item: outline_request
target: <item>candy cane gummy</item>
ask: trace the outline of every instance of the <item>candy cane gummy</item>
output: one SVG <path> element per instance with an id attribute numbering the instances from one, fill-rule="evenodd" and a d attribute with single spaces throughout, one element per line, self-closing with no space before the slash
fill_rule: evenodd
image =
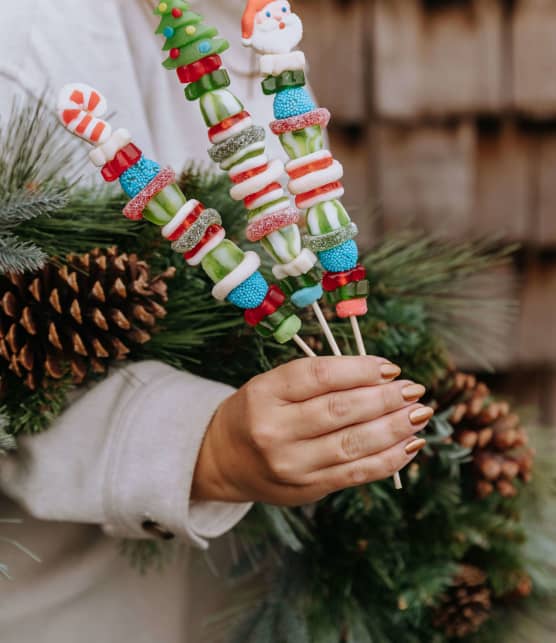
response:
<path id="1" fill-rule="evenodd" d="M 272 336 L 281 344 L 293 339 L 302 345 L 297 335 L 301 327 L 301 320 L 294 314 L 292 305 L 286 302 L 286 295 L 275 285 L 269 287 L 259 271 L 260 259 L 255 252 L 244 252 L 227 238 L 220 216 L 215 210 L 206 208 L 196 200 L 187 200 L 178 186 L 174 172 L 145 157 L 133 143 L 129 132 L 123 129 L 115 131 L 101 118 L 107 111 L 107 102 L 99 92 L 83 84 L 73 84 L 63 88 L 59 96 L 58 111 L 60 120 L 68 130 L 95 146 L 90 155 L 91 162 L 100 169 L 105 182 L 119 181 L 122 189 L 131 199 L 124 209 L 124 215 L 131 220 L 145 219 L 161 227 L 163 236 L 171 242 L 174 250 L 183 255 L 189 265 L 202 267 L 215 284 L 212 293 L 218 301 L 226 300 L 244 310 L 246 321 L 266 337 Z"/>
<path id="2" fill-rule="evenodd" d="M 167 39 L 164 49 L 169 52 L 169 57 L 164 63 L 164 68 L 176 70 L 179 80 L 186 85 L 185 96 L 190 101 L 199 100 L 202 114 L 209 131 L 209 139 L 213 145 L 209 152 L 210 157 L 228 174 L 234 184 L 230 193 L 234 200 L 243 201 L 248 212 L 247 239 L 260 243 L 276 263 L 272 271 L 294 305 L 301 309 L 314 304 L 323 296 L 320 270 L 316 267 L 317 259 L 313 252 L 303 247 L 298 222 L 300 217 L 279 181 L 284 175 L 284 164 L 278 160 L 269 160 L 265 152 L 265 130 L 256 125 L 238 98 L 229 91 L 230 79 L 219 55 L 229 47 L 228 42 L 217 37 L 217 29 L 203 25 L 203 17 L 189 10 L 189 4 L 182 0 L 165 0 L 157 5 L 154 13 L 162 19 L 156 32 Z"/>
<path id="3" fill-rule="evenodd" d="M 322 283 L 329 302 L 335 305 L 339 318 L 355 318 L 366 314 L 369 289 L 365 267 L 358 265 L 359 251 L 355 241 L 358 231 L 340 200 L 344 194 L 342 182 L 343 168 L 324 147 L 323 130 L 329 124 L 330 116 L 329 110 L 317 108 L 305 87 L 305 54 L 294 50 L 303 38 L 303 26 L 299 17 L 291 11 L 290 3 L 286 1 L 249 0 L 242 19 L 243 44 L 252 48 L 261 55 L 260 70 L 265 79 L 262 84 L 265 95 L 274 95 L 274 112 L 276 120 L 270 125 L 272 131 L 277 135 L 291 160 L 285 167 L 290 179 L 288 190 L 296 196 L 296 205 L 306 212 L 306 222 L 309 233 L 305 238 L 306 246 L 316 253 L 326 271 Z M 354 330 L 359 331 L 358 325 L 354 324 Z"/>

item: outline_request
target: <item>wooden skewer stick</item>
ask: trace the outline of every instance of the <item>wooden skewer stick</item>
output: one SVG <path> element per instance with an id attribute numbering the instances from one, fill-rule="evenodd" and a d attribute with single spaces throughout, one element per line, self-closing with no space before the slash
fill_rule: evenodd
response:
<path id="1" fill-rule="evenodd" d="M 305 354 L 308 357 L 317 357 L 316 353 L 310 348 L 307 344 L 299 335 L 295 335 L 293 338 L 294 341 L 298 346 Z"/>
<path id="2" fill-rule="evenodd" d="M 325 316 L 318 302 L 315 302 L 312 306 L 315 314 L 324 333 L 331 349 L 335 356 L 342 356 L 342 353 L 333 334 L 331 329 Z"/>
<path id="3" fill-rule="evenodd" d="M 357 346 L 359 354 L 363 356 L 367 354 L 360 327 L 358 322 L 358 318 L 353 315 L 350 319 L 353 331 L 354 336 Z M 394 475 L 394 482 L 396 490 L 401 490 L 403 487 L 401 480 L 399 472 Z"/>

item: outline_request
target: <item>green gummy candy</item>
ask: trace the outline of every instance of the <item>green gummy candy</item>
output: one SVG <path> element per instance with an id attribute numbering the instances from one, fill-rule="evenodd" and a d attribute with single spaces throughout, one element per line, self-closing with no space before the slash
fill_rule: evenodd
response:
<path id="1" fill-rule="evenodd" d="M 194 101 L 199 99 L 206 93 L 221 89 L 229 86 L 231 82 L 228 72 L 224 69 L 220 69 L 204 76 L 197 82 L 189 84 L 185 89 L 185 96 L 190 101 Z"/>
<path id="2" fill-rule="evenodd" d="M 180 54 L 178 58 L 168 58 L 162 65 L 169 70 L 192 64 L 206 57 L 225 52 L 230 46 L 228 41 L 220 38 L 207 39 L 201 40 L 180 49 Z"/>
<path id="3" fill-rule="evenodd" d="M 335 305 L 342 301 L 347 301 L 355 299 L 366 298 L 369 296 L 370 290 L 370 285 L 368 280 L 363 280 L 359 282 L 353 282 L 339 288 L 334 291 L 326 293 L 325 298 L 330 305 Z"/>
<path id="4" fill-rule="evenodd" d="M 292 340 L 294 336 L 298 334 L 302 327 L 301 319 L 295 315 L 291 315 L 282 323 L 274 333 L 274 339 L 280 344 L 285 344 Z"/>
<path id="5" fill-rule="evenodd" d="M 321 283 L 322 275 L 321 271 L 317 268 L 313 268 L 312 270 L 305 274 L 295 277 L 288 277 L 280 281 L 280 286 L 284 293 L 289 297 L 300 290 L 313 287 L 318 284 Z"/>
<path id="6" fill-rule="evenodd" d="M 178 186 L 174 184 L 166 187 L 152 198 L 147 205 L 143 212 L 143 218 L 158 226 L 164 226 L 170 222 L 187 201 Z"/>
<path id="7" fill-rule="evenodd" d="M 279 76 L 268 76 L 262 83 L 262 87 L 264 95 L 271 95 L 283 90 L 286 89 L 304 86 L 306 83 L 305 75 L 303 70 L 292 70 L 282 72 Z"/>
<path id="8" fill-rule="evenodd" d="M 245 254 L 236 244 L 226 238 L 220 245 L 209 253 L 202 261 L 202 267 L 211 280 L 215 283 L 219 282 L 241 264 L 245 256 Z"/>
<path id="9" fill-rule="evenodd" d="M 195 28 L 195 34 L 188 34 L 186 30 L 188 28 L 180 28 L 175 30 L 175 35 L 167 41 L 163 49 L 167 51 L 174 48 L 179 49 L 190 46 L 199 41 L 205 39 L 211 39 L 218 35 L 218 30 L 214 27 L 201 24 L 197 26 L 188 25 L 191 29 Z"/>
<path id="10" fill-rule="evenodd" d="M 203 117 L 208 127 L 213 127 L 230 117 L 240 113 L 244 110 L 244 106 L 236 96 L 226 89 L 209 92 L 203 95 L 200 100 L 200 105 Z"/>
<path id="11" fill-rule="evenodd" d="M 318 124 L 304 129 L 285 133 L 279 136 L 281 143 L 288 155 L 292 159 L 297 159 L 310 154 L 323 150 L 325 146 L 322 129 Z"/>

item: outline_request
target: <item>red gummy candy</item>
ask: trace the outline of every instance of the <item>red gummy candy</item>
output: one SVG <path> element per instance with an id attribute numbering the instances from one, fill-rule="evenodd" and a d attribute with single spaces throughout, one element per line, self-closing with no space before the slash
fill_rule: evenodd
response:
<path id="1" fill-rule="evenodd" d="M 366 267 L 359 265 L 355 267 L 355 268 L 345 272 L 333 273 L 328 272 L 324 274 L 322 282 L 323 289 L 328 292 L 331 292 L 350 283 L 358 282 L 364 280 L 366 277 Z"/>
<path id="2" fill-rule="evenodd" d="M 184 254 L 184 258 L 188 261 L 194 257 L 201 249 L 207 243 L 223 229 L 222 225 L 214 224 L 207 228 L 205 234 L 199 243 L 190 251 Z"/>
<path id="3" fill-rule="evenodd" d="M 144 211 L 150 200 L 167 187 L 175 183 L 176 179 L 174 171 L 170 168 L 164 168 L 159 173 L 140 193 L 125 206 L 123 213 L 126 218 L 133 220 L 140 220 Z"/>
<path id="4" fill-rule="evenodd" d="M 295 169 L 288 172 L 288 174 L 291 179 L 295 179 L 300 178 L 313 172 L 322 170 L 327 168 L 333 165 L 334 161 L 333 157 L 329 157 L 313 162 Z"/>
<path id="5" fill-rule="evenodd" d="M 222 61 L 219 55 L 211 55 L 189 65 L 180 67 L 177 70 L 177 74 L 180 82 L 185 84 L 197 82 L 199 80 L 204 76 L 217 70 L 222 66 Z"/>
<path id="6" fill-rule="evenodd" d="M 142 151 L 132 143 L 130 143 L 118 152 L 112 161 L 110 161 L 103 166 L 101 173 L 106 182 L 113 182 L 120 178 L 120 176 L 139 161 L 142 155 Z"/>
<path id="7" fill-rule="evenodd" d="M 209 129 L 208 134 L 211 143 L 214 137 L 229 129 L 238 123 L 245 119 L 250 117 L 250 112 L 245 111 L 240 112 L 240 113 L 233 115 Z"/>
<path id="8" fill-rule="evenodd" d="M 200 203 L 186 218 L 178 227 L 173 234 L 166 238 L 170 241 L 175 241 L 179 239 L 193 224 L 199 217 L 206 208 Z"/>
<path id="9" fill-rule="evenodd" d="M 246 236 L 249 241 L 255 243 L 266 237 L 273 232 L 280 230 L 290 225 L 297 224 L 300 218 L 299 212 L 295 208 L 289 207 L 277 212 L 269 214 L 258 220 L 250 223 L 246 231 Z"/>
<path id="10" fill-rule="evenodd" d="M 257 201 L 261 197 L 269 193 L 282 188 L 282 187 L 279 183 L 275 182 L 276 183 L 272 183 L 260 191 L 254 194 L 247 197 L 244 201 L 244 203 L 247 209 L 250 209 L 250 205 Z"/>
<path id="11" fill-rule="evenodd" d="M 297 116 L 292 117 L 285 119 L 276 120 L 270 123 L 270 128 L 274 134 L 279 135 L 294 131 L 298 131 L 310 127 L 318 125 L 322 127 L 326 127 L 330 121 L 331 115 L 329 111 L 325 108 L 319 108 L 310 112 Z"/>
<path id="12" fill-rule="evenodd" d="M 255 176 L 264 172 L 268 169 L 269 165 L 267 162 L 266 164 L 240 174 L 231 177 L 232 182 L 235 184 L 239 184 Z"/>
<path id="13" fill-rule="evenodd" d="M 286 296 L 278 286 L 274 284 L 271 284 L 264 301 L 259 307 L 245 311 L 244 316 L 246 323 L 250 326 L 254 327 L 256 326 L 269 316 L 276 312 L 286 301 Z"/>
<path id="14" fill-rule="evenodd" d="M 339 302 L 336 307 L 336 311 L 339 318 L 344 319 L 352 317 L 361 317 L 366 315 L 368 311 L 368 307 L 367 300 L 363 298 Z"/>
<path id="15" fill-rule="evenodd" d="M 296 196 L 296 203 L 297 207 L 302 208 L 305 202 L 321 195 L 327 194 L 335 191 L 342 188 L 343 184 L 339 181 L 337 181 L 326 185 L 316 189 Z"/>

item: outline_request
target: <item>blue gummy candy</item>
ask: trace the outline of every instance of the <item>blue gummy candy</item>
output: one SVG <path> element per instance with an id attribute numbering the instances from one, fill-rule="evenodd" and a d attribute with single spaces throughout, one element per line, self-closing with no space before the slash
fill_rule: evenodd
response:
<path id="1" fill-rule="evenodd" d="M 121 175 L 120 180 L 121 187 L 130 198 L 134 198 L 159 174 L 161 167 L 157 163 L 142 156 L 137 163 Z"/>
<path id="2" fill-rule="evenodd" d="M 342 272 L 350 270 L 357 266 L 358 258 L 359 254 L 357 245 L 354 240 L 350 240 L 337 247 L 318 253 L 319 260 L 324 268 L 329 272 Z"/>
<path id="3" fill-rule="evenodd" d="M 266 281 L 260 272 L 256 272 L 250 277 L 231 292 L 227 298 L 229 302 L 243 309 L 253 309 L 259 307 L 265 299 L 268 293 L 268 286 Z"/>
<path id="4" fill-rule="evenodd" d="M 316 105 L 305 88 L 301 87 L 291 88 L 283 90 L 276 94 L 274 101 L 274 114 L 276 119 L 286 119 L 292 117 L 301 115 L 316 109 Z"/>
<path id="5" fill-rule="evenodd" d="M 313 304 L 321 299 L 323 295 L 322 285 L 318 284 L 317 285 L 299 290 L 291 296 L 291 301 L 297 308 L 304 308 Z"/>

